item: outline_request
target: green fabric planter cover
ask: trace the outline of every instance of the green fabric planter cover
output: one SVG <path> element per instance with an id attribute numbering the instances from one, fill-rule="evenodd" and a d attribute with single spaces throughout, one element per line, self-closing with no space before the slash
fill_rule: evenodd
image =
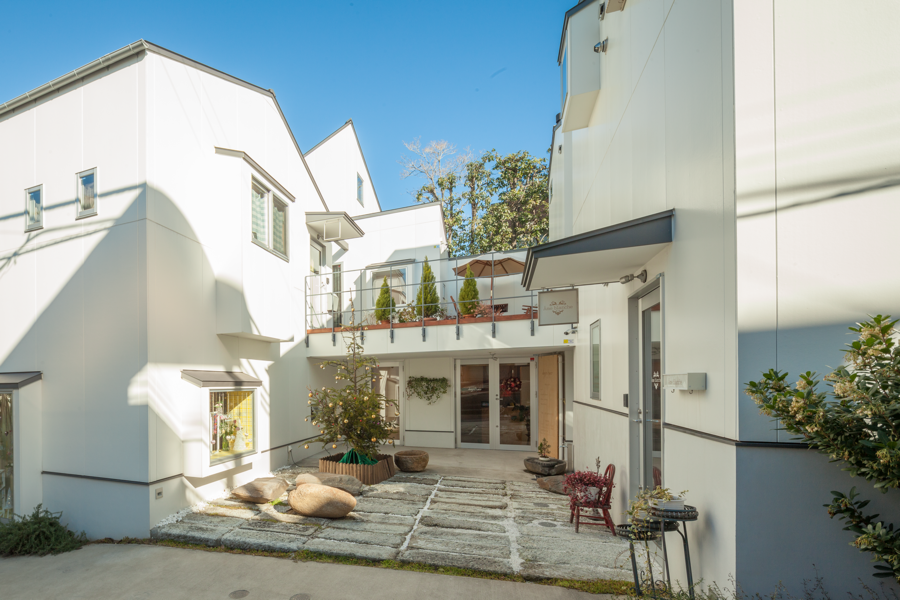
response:
<path id="1" fill-rule="evenodd" d="M 372 460 L 363 454 L 359 453 L 354 449 L 350 449 L 340 460 L 339 463 L 350 464 L 375 465 L 379 461 Z"/>

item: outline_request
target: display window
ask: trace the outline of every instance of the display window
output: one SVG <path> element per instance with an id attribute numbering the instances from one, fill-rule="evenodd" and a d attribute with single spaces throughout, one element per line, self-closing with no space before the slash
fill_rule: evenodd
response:
<path id="1" fill-rule="evenodd" d="M 256 451 L 255 391 L 251 390 L 237 390 L 233 391 L 210 391 L 210 465 L 220 463 L 241 455 L 252 453 Z"/>

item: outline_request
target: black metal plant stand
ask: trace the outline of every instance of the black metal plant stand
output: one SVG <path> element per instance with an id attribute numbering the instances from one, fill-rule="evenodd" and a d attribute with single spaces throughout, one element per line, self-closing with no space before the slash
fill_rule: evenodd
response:
<path id="1" fill-rule="evenodd" d="M 698 520 L 698 512 L 695 507 L 686 505 L 683 510 L 660 510 L 651 507 L 651 518 L 617 526 L 617 534 L 629 540 L 631 560 L 636 592 L 637 596 L 643 596 L 641 585 L 641 573 L 638 569 L 635 553 L 634 542 L 643 542 L 648 561 L 649 575 L 649 582 L 644 577 L 644 585 L 648 582 L 654 598 L 656 596 L 657 586 L 650 564 L 650 554 L 648 542 L 661 538 L 663 549 L 663 557 L 667 588 L 672 589 L 665 532 L 677 532 L 682 539 L 689 595 L 694 599 L 694 586 L 690 556 L 689 544 L 686 529 L 686 522 Z"/>

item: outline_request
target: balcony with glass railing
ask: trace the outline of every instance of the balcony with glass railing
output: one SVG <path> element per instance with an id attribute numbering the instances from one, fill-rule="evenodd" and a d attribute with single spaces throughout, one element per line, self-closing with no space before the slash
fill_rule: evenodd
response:
<path id="1" fill-rule="evenodd" d="M 521 283 L 526 251 L 488 253 L 475 256 L 428 260 L 435 279 L 432 284 L 437 293 L 437 301 L 423 301 L 420 293 L 425 262 L 412 260 L 375 264 L 362 269 L 334 271 L 330 274 L 317 274 L 306 277 L 306 300 L 307 346 L 311 348 L 311 354 L 323 356 L 341 354 L 343 324 L 362 325 L 364 342 L 367 348 L 376 347 L 378 354 L 479 349 L 535 348 L 563 345 L 563 326 L 540 326 L 537 309 L 537 293 L 525 290 Z M 460 297 L 468 268 L 472 270 L 479 294 L 479 301 L 461 302 Z M 378 310 L 377 300 L 385 283 L 396 306 Z"/>

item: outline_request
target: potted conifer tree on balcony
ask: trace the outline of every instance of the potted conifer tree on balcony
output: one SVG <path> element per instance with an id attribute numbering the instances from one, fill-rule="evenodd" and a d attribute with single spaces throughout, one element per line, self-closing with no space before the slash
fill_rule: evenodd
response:
<path id="1" fill-rule="evenodd" d="M 391 322 L 396 304 L 391 294 L 390 288 L 385 277 L 383 281 L 379 295 L 376 301 L 376 307 L 375 316 L 377 321 L 383 324 Z"/>
<path id="2" fill-rule="evenodd" d="M 426 257 L 424 262 L 422 276 L 418 292 L 416 298 L 416 312 L 419 317 L 428 320 L 435 320 L 434 315 L 438 313 L 440 308 L 439 302 L 440 302 L 435 282 L 435 277 Z"/>
<path id="3" fill-rule="evenodd" d="M 465 280 L 461 289 L 458 305 L 461 315 L 469 316 L 474 314 L 477 308 L 480 303 L 480 299 L 475 278 L 470 266 L 466 264 L 466 271 Z"/>

